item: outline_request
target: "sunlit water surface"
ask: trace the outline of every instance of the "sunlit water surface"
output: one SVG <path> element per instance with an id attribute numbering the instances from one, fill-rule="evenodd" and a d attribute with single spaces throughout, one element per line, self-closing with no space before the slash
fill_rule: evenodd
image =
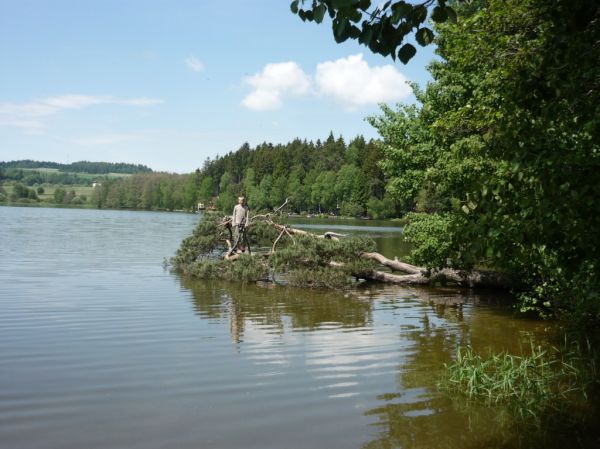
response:
<path id="1" fill-rule="evenodd" d="M 0 447 L 17 449 L 174 448 L 481 448 L 517 444 L 511 430 L 497 426 L 493 411 L 458 405 L 439 392 L 436 385 L 445 363 L 451 360 L 458 345 L 515 350 L 529 333 L 540 341 L 554 337 L 555 329 L 547 323 L 515 319 L 499 294 L 477 295 L 458 291 L 378 287 L 363 288 L 353 294 L 182 280 L 163 268 L 163 258 L 173 255 L 182 238 L 189 234 L 201 216 L 189 214 L 142 212 L 0 207 Z M 377 233 L 390 252 L 398 233 L 387 229 Z"/>

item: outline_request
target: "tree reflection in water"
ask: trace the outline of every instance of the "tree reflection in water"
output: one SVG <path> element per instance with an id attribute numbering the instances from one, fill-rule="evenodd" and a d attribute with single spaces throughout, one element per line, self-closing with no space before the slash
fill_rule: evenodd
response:
<path id="1" fill-rule="evenodd" d="M 356 296 L 328 291 L 275 287 L 270 284 L 251 285 L 245 284 L 231 284 L 219 281 L 202 281 L 181 279 L 182 286 L 191 291 L 194 297 L 195 312 L 203 318 L 229 318 L 231 337 L 234 343 L 239 343 L 243 340 L 244 330 L 248 322 L 264 326 L 267 325 L 283 333 L 288 321 L 290 330 L 313 330 L 326 323 L 337 323 L 343 327 L 365 327 L 372 323 L 372 307 L 370 301 Z"/>
<path id="2" fill-rule="evenodd" d="M 231 339 L 237 351 L 262 341 L 261 348 L 273 355 L 278 350 L 276 340 L 287 345 L 286 334 L 301 333 L 306 336 L 307 347 L 295 374 L 306 377 L 307 398 L 327 390 L 326 380 L 348 385 L 349 393 L 358 395 L 353 407 L 363 419 L 363 449 L 384 448 L 424 449 L 429 448 L 477 448 L 560 447 L 569 437 L 524 435 L 498 418 L 498 410 L 476 406 L 440 393 L 437 386 L 446 364 L 454 358 L 457 347 L 469 345 L 481 353 L 488 350 L 518 352 L 523 339 L 533 334 L 540 343 L 552 340 L 557 334 L 556 327 L 544 322 L 515 318 L 506 304 L 508 298 L 494 294 L 474 294 L 467 291 L 395 287 L 365 287 L 347 295 L 337 292 L 188 280 L 181 279 L 182 286 L 192 292 L 194 312 L 203 319 L 228 323 Z M 335 413 L 340 413 L 327 392 L 313 402 Z"/>

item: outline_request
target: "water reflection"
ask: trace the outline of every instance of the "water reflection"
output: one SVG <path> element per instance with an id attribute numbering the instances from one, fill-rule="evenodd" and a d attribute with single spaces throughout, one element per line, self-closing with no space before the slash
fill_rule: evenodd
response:
<path id="1" fill-rule="evenodd" d="M 371 303 L 364 299 L 339 293 L 278 287 L 274 288 L 271 284 L 249 285 L 234 285 L 219 281 L 209 282 L 181 279 L 181 286 L 193 292 L 195 312 L 203 318 L 228 318 L 232 342 L 237 343 L 242 342 L 247 323 L 252 323 L 262 327 L 268 327 L 273 331 L 282 334 L 285 328 L 309 331 L 330 326 L 358 328 L 369 326 L 372 321 Z"/>
<path id="2" fill-rule="evenodd" d="M 493 410 L 478 410 L 467 404 L 455 403 L 438 393 L 435 383 L 444 363 L 452 357 L 456 345 L 468 343 L 481 351 L 487 348 L 517 350 L 524 334 L 531 333 L 542 342 L 553 334 L 548 323 L 516 319 L 496 294 L 475 295 L 466 291 L 368 286 L 351 294 L 180 280 L 161 268 L 162 259 L 173 254 L 182 239 L 191 232 L 199 217 L 184 214 L 56 209 L 0 208 L 0 441 L 5 448 L 165 448 L 194 449 L 199 447 L 259 449 L 359 448 L 516 447 L 514 429 L 497 428 Z M 544 446 L 553 449 L 566 441 L 563 437 Z M 399 255 L 392 243 L 389 256 Z"/>
<path id="3" fill-rule="evenodd" d="M 375 427 L 379 428 L 379 437 L 362 446 L 365 449 L 384 448 L 424 449 L 433 447 L 450 449 L 473 448 L 531 448 L 594 447 L 598 440 L 594 435 L 580 430 L 578 436 L 559 427 L 531 433 L 526 429 L 518 428 L 496 408 L 479 406 L 459 398 L 451 398 L 441 393 L 437 386 L 444 373 L 444 364 L 452 361 L 457 347 L 471 346 L 480 352 L 508 350 L 513 353 L 526 352 L 530 337 L 543 346 L 555 343 L 561 332 L 557 324 L 515 318 L 506 307 L 506 296 L 447 293 L 421 290 L 418 295 L 430 306 L 419 310 L 419 325 L 403 328 L 401 338 L 410 342 L 410 350 L 398 365 L 397 390 L 378 396 L 382 404 L 369 410 L 364 414 L 376 418 Z M 577 436 L 576 446 L 571 440 Z M 475 303 L 479 308 L 473 310 Z"/>
<path id="4" fill-rule="evenodd" d="M 366 420 L 352 432 L 354 444 L 363 439 L 362 448 L 448 448 L 521 447 L 524 441 L 515 429 L 506 428 L 497 418 L 495 410 L 455 402 L 439 392 L 437 385 L 445 364 L 451 361 L 458 346 L 470 345 L 478 349 L 517 350 L 526 336 L 533 335 L 541 342 L 556 336 L 556 327 L 538 321 L 516 320 L 506 305 L 507 297 L 456 290 L 389 287 L 369 287 L 347 294 L 298 289 L 232 285 L 221 282 L 200 282 L 181 279 L 181 285 L 193 293 L 195 312 L 204 320 L 225 320 L 237 351 L 246 354 L 249 361 L 264 368 L 259 374 L 268 385 L 273 376 L 289 376 L 292 365 L 302 378 L 303 398 L 313 396 L 312 405 L 336 415 L 340 413 L 338 400 L 345 400 L 345 410 L 356 410 Z M 303 354 L 300 366 L 289 351 L 293 349 Z M 556 447 L 544 440 L 546 447 Z"/>

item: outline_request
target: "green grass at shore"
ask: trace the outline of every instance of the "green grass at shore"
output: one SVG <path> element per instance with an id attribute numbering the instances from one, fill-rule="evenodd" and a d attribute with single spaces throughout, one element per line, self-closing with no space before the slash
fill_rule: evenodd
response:
<path id="1" fill-rule="evenodd" d="M 544 349 L 530 341 L 530 348 L 522 354 L 516 355 L 504 352 L 481 355 L 473 351 L 470 347 L 458 348 L 454 362 L 446 366 L 446 375 L 439 385 L 442 390 L 452 395 L 462 396 L 468 400 L 491 407 L 497 407 L 502 416 L 504 409 L 515 425 L 531 424 L 538 428 L 551 424 L 554 419 L 564 420 L 567 416 L 576 421 L 580 417 L 577 413 L 586 408 L 582 406 L 588 399 L 588 394 L 598 383 L 597 356 L 592 350 L 589 341 L 570 340 L 566 337 L 560 348 L 552 347 Z"/>

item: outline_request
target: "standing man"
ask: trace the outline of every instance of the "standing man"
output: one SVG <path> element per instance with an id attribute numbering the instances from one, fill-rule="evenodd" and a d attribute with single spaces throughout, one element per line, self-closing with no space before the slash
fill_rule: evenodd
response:
<path id="1" fill-rule="evenodd" d="M 234 246 L 236 241 L 238 246 L 231 249 L 234 250 L 238 249 L 238 252 L 243 252 L 246 250 L 245 241 L 245 230 L 248 225 L 249 217 L 249 209 L 246 204 L 246 200 L 244 196 L 238 196 L 238 204 L 234 207 L 232 215 L 233 241 Z"/>

